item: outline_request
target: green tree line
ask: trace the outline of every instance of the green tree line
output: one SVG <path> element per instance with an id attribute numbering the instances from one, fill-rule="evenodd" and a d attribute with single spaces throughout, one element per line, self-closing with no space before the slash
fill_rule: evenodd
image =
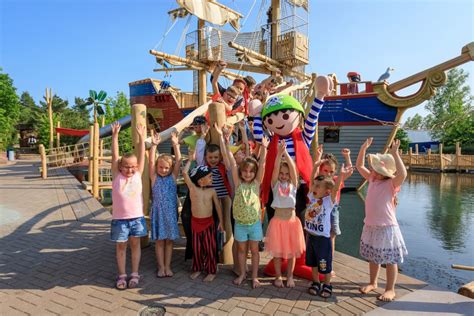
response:
<path id="1" fill-rule="evenodd" d="M 19 133 L 17 128 L 18 124 L 27 124 L 35 131 L 38 137 L 38 143 L 44 145 L 47 149 L 49 146 L 49 125 L 48 108 L 45 97 L 37 104 L 27 90 L 18 95 L 12 79 L 0 67 L 0 150 L 4 150 L 19 143 Z M 62 127 L 76 129 L 88 129 L 93 122 L 93 118 L 92 114 L 93 108 L 87 98 L 75 97 L 74 102 L 71 106 L 68 100 L 63 99 L 57 95 L 52 96 L 52 104 L 54 127 L 59 120 Z M 104 101 L 105 107 L 104 115 L 106 125 L 123 117 L 130 114 L 130 103 L 125 93 L 118 92 L 114 97 L 109 97 Z M 131 134 L 130 129 L 121 131 L 120 136 L 120 145 L 123 151 L 129 151 L 132 149 Z M 68 145 L 75 144 L 79 139 L 79 137 L 61 135 L 60 141 L 62 145 Z M 103 118 L 99 116 L 99 124 Z"/>

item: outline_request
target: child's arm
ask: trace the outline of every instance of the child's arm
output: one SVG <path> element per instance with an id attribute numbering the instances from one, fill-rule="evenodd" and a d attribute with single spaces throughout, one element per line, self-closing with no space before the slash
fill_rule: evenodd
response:
<path id="1" fill-rule="evenodd" d="M 315 161 L 317 161 L 321 160 L 323 153 L 323 144 L 319 144 L 316 150 Z"/>
<path id="2" fill-rule="evenodd" d="M 349 169 L 350 169 L 350 173 L 347 177 L 346 179 L 350 177 L 352 175 L 353 171 L 352 162 L 350 156 L 350 149 L 346 148 L 343 148 L 341 152 L 345 160 L 345 167 Z"/>
<path id="3" fill-rule="evenodd" d="M 263 180 L 264 172 L 266 156 L 267 154 L 267 148 L 269 144 L 269 140 L 265 135 L 262 140 L 262 145 L 260 151 L 259 161 L 259 165 L 258 172 L 256 176 L 256 179 L 260 184 Z"/>
<path id="4" fill-rule="evenodd" d="M 285 146 L 285 148 L 283 154 L 287 163 L 289 167 L 289 171 L 291 183 L 296 187 L 298 183 L 298 174 L 297 169 L 295 163 L 291 157 L 290 156 Z"/>
<path id="5" fill-rule="evenodd" d="M 201 137 L 197 140 L 195 150 L 195 159 L 197 164 L 200 165 L 205 165 L 205 159 L 204 155 L 206 146 L 205 136 L 206 137 L 208 131 L 208 127 L 206 123 L 200 126 L 202 131 Z"/>
<path id="6" fill-rule="evenodd" d="M 230 167 L 230 163 L 229 156 L 233 154 L 231 153 L 229 154 L 226 147 L 224 140 L 223 132 L 221 128 L 219 127 L 218 127 L 217 123 L 214 123 L 214 126 L 215 130 L 219 136 L 219 140 L 221 151 L 222 156 L 224 165 L 225 165 L 226 169 L 229 169 Z"/>
<path id="7" fill-rule="evenodd" d="M 392 143 L 390 150 L 389 150 L 393 157 L 394 157 L 396 165 L 396 169 L 397 171 L 394 178 L 392 179 L 394 187 L 398 187 L 401 186 L 407 176 L 407 172 L 404 164 L 400 156 L 399 152 L 400 140 L 396 139 Z"/>
<path id="8" fill-rule="evenodd" d="M 136 126 L 136 128 L 139 138 L 139 145 L 138 164 L 138 171 L 142 174 L 143 174 L 145 162 L 145 147 L 146 129 L 146 125 Z"/>
<path id="9" fill-rule="evenodd" d="M 271 183 L 271 187 L 273 188 L 278 180 L 283 151 L 286 150 L 286 144 L 283 139 L 278 146 L 278 148 L 275 161 L 273 170 L 272 174 Z"/>
<path id="10" fill-rule="evenodd" d="M 249 145 L 248 138 L 247 134 L 244 120 L 241 120 L 239 123 L 239 129 L 242 135 L 242 142 L 245 146 L 245 156 L 248 157 L 250 156 L 250 149 Z"/>
<path id="11" fill-rule="evenodd" d="M 237 164 L 233 155 L 230 148 L 230 142 L 227 141 L 227 146 L 223 147 L 222 150 L 222 151 L 226 151 L 229 158 L 229 165 L 231 172 L 234 185 L 237 188 L 240 183 L 240 180 L 238 174 L 238 169 Z"/>
<path id="12" fill-rule="evenodd" d="M 356 167 L 359 173 L 367 180 L 369 179 L 370 175 L 370 170 L 368 170 L 365 166 L 365 157 L 367 148 L 372 144 L 373 139 L 374 138 L 370 137 L 361 145 L 356 163 Z"/>
<path id="13" fill-rule="evenodd" d="M 151 129 L 151 145 L 149 153 L 149 174 L 152 186 L 154 185 L 156 178 L 156 168 L 155 164 L 156 162 L 156 158 L 155 160 L 157 149 L 157 145 L 161 142 L 161 138 L 159 133 L 155 133 L 155 131 Z"/>
<path id="14" fill-rule="evenodd" d="M 217 193 L 213 189 L 212 197 L 214 205 L 216 208 L 216 209 L 218 216 L 219 219 L 218 230 L 223 231 L 223 224 L 224 224 L 222 211 L 221 204 L 217 196 Z"/>
<path id="15" fill-rule="evenodd" d="M 319 171 L 321 164 L 327 162 L 327 159 L 322 159 L 324 160 L 318 160 L 314 162 L 311 178 L 311 184 L 313 184 L 313 180 L 319 175 Z"/>
<path id="16" fill-rule="evenodd" d="M 222 61 L 218 61 L 212 74 L 212 80 L 211 82 L 213 90 L 213 94 L 220 94 L 218 83 L 219 76 L 226 66 L 226 63 Z"/>
<path id="17" fill-rule="evenodd" d="M 174 168 L 172 173 L 175 179 L 178 177 L 180 168 L 181 157 L 180 146 L 179 141 L 178 134 L 175 130 L 171 135 L 171 141 L 175 155 L 175 163 Z"/>
<path id="18" fill-rule="evenodd" d="M 189 176 L 189 171 L 191 164 L 195 157 L 195 155 L 194 151 L 189 151 L 188 158 L 189 156 L 189 158 L 182 172 L 184 180 L 190 191 L 194 191 L 195 190 L 195 186 Z"/>
<path id="19" fill-rule="evenodd" d="M 119 150 L 118 135 L 120 131 L 121 127 L 120 123 L 116 122 L 115 122 L 111 124 L 112 130 L 112 167 L 111 165 L 112 170 L 112 174 L 113 180 L 119 171 L 119 158 L 120 160 L 119 154 Z"/>
<path id="20" fill-rule="evenodd" d="M 278 87 L 272 91 L 272 94 L 277 94 L 281 92 L 294 84 L 293 83 L 292 81 L 288 81 L 290 82 L 286 82 L 286 84 L 279 87 Z"/>
<path id="21" fill-rule="evenodd" d="M 352 173 L 352 168 L 347 168 L 343 163 L 341 166 L 339 177 L 338 175 L 336 183 L 335 185 L 331 192 L 331 199 L 333 204 L 335 203 L 337 195 L 340 189 L 342 182 L 349 177 Z"/>

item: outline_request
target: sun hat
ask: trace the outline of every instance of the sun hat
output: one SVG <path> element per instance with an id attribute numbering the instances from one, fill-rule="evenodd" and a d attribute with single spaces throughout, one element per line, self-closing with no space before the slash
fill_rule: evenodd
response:
<path id="1" fill-rule="evenodd" d="M 191 180 L 197 187 L 198 185 L 198 181 L 202 178 L 206 176 L 211 173 L 211 169 L 204 165 L 200 165 L 191 170 L 190 175 Z"/>
<path id="2" fill-rule="evenodd" d="M 369 154 L 368 156 L 368 160 L 371 167 L 374 171 L 382 175 L 387 177 L 392 178 L 395 176 L 396 168 L 396 164 L 394 159 L 392 155 L 390 154 L 382 154 L 376 153 L 378 154 Z"/>
<path id="3" fill-rule="evenodd" d="M 267 99 L 266 103 L 263 107 L 261 114 L 262 119 L 263 119 L 270 114 L 281 110 L 285 110 L 289 109 L 298 111 L 303 114 L 305 113 L 303 108 L 298 100 L 293 97 L 289 95 L 285 95 L 281 94 L 282 95 L 275 95 Z"/>

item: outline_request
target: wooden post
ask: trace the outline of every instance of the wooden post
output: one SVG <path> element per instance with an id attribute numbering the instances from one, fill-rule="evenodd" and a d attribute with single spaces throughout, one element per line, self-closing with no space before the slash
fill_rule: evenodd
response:
<path id="1" fill-rule="evenodd" d="M 415 144 L 415 154 L 418 155 L 419 155 L 419 149 L 418 144 Z"/>
<path id="2" fill-rule="evenodd" d="M 89 153 L 88 157 L 89 161 L 88 174 L 88 180 L 92 186 L 93 180 L 93 168 L 94 170 L 93 162 L 94 164 L 93 157 L 93 152 L 94 132 L 94 127 L 95 126 L 91 125 L 89 131 L 89 136 L 90 134 L 89 141 Z"/>
<path id="3" fill-rule="evenodd" d="M 103 155 L 103 149 L 104 143 L 103 139 L 100 139 L 99 142 L 99 157 L 102 157 Z M 102 129 L 105 125 L 105 116 L 102 116 L 101 119 L 101 127 Z"/>
<path id="4" fill-rule="evenodd" d="M 198 104 L 202 104 L 206 103 L 207 99 L 207 72 L 204 68 L 203 70 L 198 70 Z M 204 43 L 204 32 L 203 28 L 205 27 L 205 21 L 200 19 L 198 19 L 198 54 L 199 58 L 200 58 L 202 50 Z"/>
<path id="5" fill-rule="evenodd" d="M 41 157 L 41 167 L 42 165 L 41 175 L 43 179 L 47 179 L 47 159 L 44 145 L 40 143 L 39 148 L 39 149 Z"/>
<path id="6" fill-rule="evenodd" d="M 271 57 L 276 60 L 277 54 L 277 48 L 278 50 L 277 41 L 278 37 L 280 34 L 280 17 L 281 15 L 280 0 L 272 0 L 271 3 L 271 15 L 272 13 L 271 20 L 272 24 L 271 25 Z M 272 74 L 274 74 L 273 71 Z"/>
<path id="7" fill-rule="evenodd" d="M 443 149 L 443 145 L 441 142 L 439 146 L 440 163 L 439 168 L 440 166 L 440 171 L 443 172 L 444 170 L 444 166 Z"/>
<path id="8" fill-rule="evenodd" d="M 53 96 L 52 95 L 52 91 L 50 87 L 49 91 L 47 87 L 46 89 L 46 93 L 45 97 L 48 108 L 48 112 L 50 129 L 50 136 L 49 147 L 51 150 L 54 146 L 54 142 L 53 123 L 52 102 L 53 100 L 52 101 Z"/>
<path id="9" fill-rule="evenodd" d="M 99 195 L 99 158 L 98 160 L 99 154 L 99 125 L 96 121 L 94 124 L 94 130 L 93 153 L 93 176 L 92 191 L 94 198 L 98 199 Z"/>
<path id="10" fill-rule="evenodd" d="M 147 122 L 146 117 L 146 106 L 143 104 L 134 104 L 132 106 L 131 117 L 132 115 L 131 128 L 133 149 L 136 156 L 139 157 L 139 138 L 136 127 L 139 126 L 146 126 Z M 145 156 L 145 165 L 144 170 L 142 174 L 142 182 L 143 212 L 147 221 L 149 228 L 149 213 L 150 191 L 151 190 L 150 185 L 148 169 L 148 154 L 146 151 Z M 143 248 L 149 245 L 149 240 L 148 236 L 141 238 L 141 244 L 142 248 Z"/>
<path id="11" fill-rule="evenodd" d="M 410 169 L 411 169 L 412 163 L 412 158 L 413 152 L 412 147 L 409 147 L 409 160 L 408 164 Z"/>
<path id="12" fill-rule="evenodd" d="M 460 169 L 461 150 L 459 142 L 456 142 L 456 170 L 459 171 Z"/>
<path id="13" fill-rule="evenodd" d="M 60 146 L 60 133 L 58 132 L 56 132 L 56 147 L 59 148 Z M 55 127 L 60 128 L 61 126 L 61 124 L 59 120 L 57 123 L 57 126 Z"/>

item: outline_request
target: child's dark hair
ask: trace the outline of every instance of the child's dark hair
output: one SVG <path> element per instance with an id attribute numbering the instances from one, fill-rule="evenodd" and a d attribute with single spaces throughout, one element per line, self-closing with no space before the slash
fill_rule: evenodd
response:
<path id="1" fill-rule="evenodd" d="M 243 78 L 243 79 L 245 82 L 247 86 L 248 87 L 249 87 L 256 84 L 256 82 L 254 78 L 251 76 L 249 75 Z"/>
<path id="2" fill-rule="evenodd" d="M 205 149 L 204 155 L 207 155 L 207 153 L 211 153 L 218 152 L 220 153 L 221 151 L 219 146 L 215 144 L 208 144 Z"/>
<path id="3" fill-rule="evenodd" d="M 334 154 L 330 153 L 325 153 L 324 155 L 323 153 L 322 159 L 326 159 L 327 160 L 326 164 L 327 163 L 334 165 L 335 169 L 339 168 L 338 167 L 338 163 L 337 159 Z"/>
<path id="4" fill-rule="evenodd" d="M 257 160 L 251 157 L 246 157 L 240 164 L 238 173 L 240 180 L 243 180 L 241 176 L 241 170 L 249 166 L 252 167 L 252 171 L 255 171 L 255 177 L 258 171 L 258 164 Z M 251 180 L 253 181 L 255 178 Z"/>

